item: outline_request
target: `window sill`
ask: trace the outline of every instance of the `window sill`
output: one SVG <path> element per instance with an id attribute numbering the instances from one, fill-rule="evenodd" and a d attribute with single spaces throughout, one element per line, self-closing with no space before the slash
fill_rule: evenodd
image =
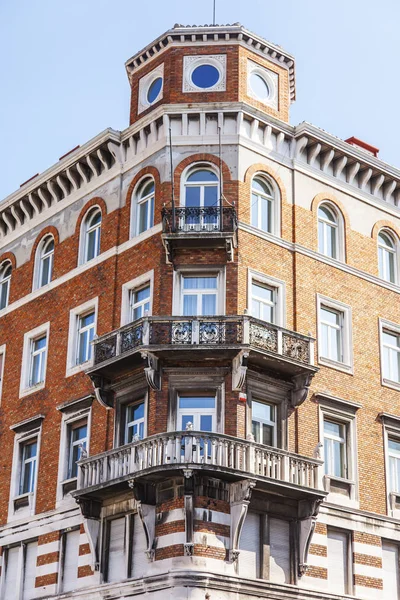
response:
<path id="1" fill-rule="evenodd" d="M 19 397 L 21 398 L 41 390 L 44 389 L 45 385 L 45 381 L 39 383 L 29 387 L 24 388 L 20 390 Z"/>
<path id="2" fill-rule="evenodd" d="M 69 496 L 70 492 L 71 492 L 77 489 L 77 477 L 73 477 L 65 480 L 61 482 L 62 494 L 63 498 L 65 498 Z"/>
<path id="3" fill-rule="evenodd" d="M 330 475 L 324 475 L 323 481 L 324 485 L 324 488 L 328 493 L 327 501 L 333 504 L 338 504 L 358 508 L 359 502 L 356 496 L 356 485 L 355 481 Z"/>
<path id="4" fill-rule="evenodd" d="M 13 498 L 13 505 L 14 515 L 20 515 L 20 513 L 25 513 L 31 509 L 33 501 L 34 495 L 31 491 L 30 493 L 21 494 Z"/>
<path id="5" fill-rule="evenodd" d="M 318 357 L 318 363 L 329 368 L 330 368 L 346 373 L 350 375 L 353 375 L 353 365 L 345 364 L 347 363 L 338 362 L 322 357 Z"/>
<path id="6" fill-rule="evenodd" d="M 90 360 L 80 364 L 68 367 L 66 371 L 66 377 L 72 376 L 85 370 L 92 366 L 93 366 L 93 361 L 92 359 Z"/>
<path id="7" fill-rule="evenodd" d="M 390 388 L 395 390 L 400 391 L 400 382 L 398 382 L 386 379 L 383 378 L 381 382 L 382 386 Z"/>

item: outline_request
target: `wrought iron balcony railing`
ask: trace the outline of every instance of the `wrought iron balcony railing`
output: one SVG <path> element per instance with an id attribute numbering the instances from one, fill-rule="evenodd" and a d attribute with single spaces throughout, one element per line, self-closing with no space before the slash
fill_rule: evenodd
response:
<path id="1" fill-rule="evenodd" d="M 145 317 L 110 333 L 97 338 L 94 342 L 94 366 L 111 360 L 126 355 L 144 347 L 150 348 L 154 351 L 161 347 L 186 348 L 209 348 L 218 347 L 243 349 L 247 347 L 256 350 L 278 355 L 288 360 L 305 365 L 312 366 L 314 357 L 312 338 L 245 315 L 237 316 L 189 317 Z"/>
<path id="2" fill-rule="evenodd" d="M 96 487 L 105 487 L 129 478 L 160 469 L 177 467 L 186 468 L 197 466 L 210 470 L 245 476 L 256 476 L 261 479 L 279 481 L 295 486 L 317 490 L 323 490 L 319 469 L 322 464 L 321 460 L 309 458 L 250 441 L 221 434 L 191 431 L 159 434 L 79 461 L 78 491 Z"/>
<path id="3" fill-rule="evenodd" d="M 175 209 L 163 207 L 162 211 L 163 233 L 170 234 L 185 234 L 202 233 L 207 234 L 220 232 L 229 233 L 234 233 L 237 229 L 237 215 L 234 207 L 226 207 L 212 206 L 210 207 L 176 207 Z"/>

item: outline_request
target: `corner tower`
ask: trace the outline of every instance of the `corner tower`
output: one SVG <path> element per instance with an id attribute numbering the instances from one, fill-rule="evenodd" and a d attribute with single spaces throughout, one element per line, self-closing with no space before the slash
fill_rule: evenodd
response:
<path id="1" fill-rule="evenodd" d="M 189 105 L 215 102 L 217 106 L 228 103 L 244 103 L 288 123 L 290 103 L 295 99 L 295 82 L 294 59 L 281 48 L 255 35 L 237 23 L 232 25 L 194 26 L 176 25 L 127 61 L 126 68 L 131 88 L 130 125 L 162 105 Z"/>

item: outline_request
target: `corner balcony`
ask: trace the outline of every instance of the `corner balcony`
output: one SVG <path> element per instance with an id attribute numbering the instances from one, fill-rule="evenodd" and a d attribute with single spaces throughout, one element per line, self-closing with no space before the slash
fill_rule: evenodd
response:
<path id="1" fill-rule="evenodd" d="M 237 246 L 237 215 L 234 206 L 211 206 L 209 207 L 187 207 L 163 208 L 162 213 L 163 232 L 162 237 L 168 263 L 172 262 L 175 251 L 181 248 L 226 249 L 228 261 L 233 261 L 234 250 Z"/>
<path id="2" fill-rule="evenodd" d="M 156 435 L 79 461 L 78 486 L 73 495 L 100 500 L 111 493 L 129 489 L 129 481 L 140 479 L 144 483 L 154 483 L 187 472 L 196 472 L 230 482 L 251 478 L 257 482 L 257 489 L 299 500 L 313 496 L 322 498 L 326 495 L 323 490 L 319 467 L 323 464 L 320 460 L 306 457 L 223 434 L 193 431 L 181 431 Z"/>

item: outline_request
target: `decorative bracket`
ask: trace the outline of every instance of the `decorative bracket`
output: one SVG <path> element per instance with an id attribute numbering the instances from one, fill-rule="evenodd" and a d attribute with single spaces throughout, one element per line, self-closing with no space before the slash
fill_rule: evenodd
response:
<path id="1" fill-rule="evenodd" d="M 292 377 L 293 387 L 290 392 L 290 403 L 293 409 L 299 406 L 306 400 L 311 382 L 311 381 L 315 373 L 302 373 Z"/>
<path id="2" fill-rule="evenodd" d="M 320 505 L 323 499 L 318 499 L 313 501 L 299 501 L 299 508 L 298 533 L 298 576 L 301 577 L 306 573 L 308 567 L 307 562 L 309 549 L 315 528 Z"/>
<path id="3" fill-rule="evenodd" d="M 231 515 L 230 534 L 230 542 L 229 559 L 232 563 L 237 560 L 240 552 L 239 547 L 241 533 L 247 513 L 251 497 L 252 491 L 256 484 L 255 480 L 248 479 L 230 484 L 230 511 Z"/>
<path id="4" fill-rule="evenodd" d="M 84 527 L 88 538 L 92 559 L 92 567 L 94 571 L 99 571 L 99 545 L 101 506 L 100 502 L 82 497 L 76 497 L 76 500 L 80 507 L 82 515 L 84 518 Z"/>
<path id="5" fill-rule="evenodd" d="M 94 393 L 96 398 L 100 405 L 109 410 L 113 408 L 113 393 L 105 389 L 106 380 L 102 376 L 95 374 L 89 374 L 94 389 Z"/>
<path id="6" fill-rule="evenodd" d="M 226 238 L 226 250 L 228 262 L 233 262 L 234 260 L 234 247 L 233 240 L 230 238 Z"/>
<path id="7" fill-rule="evenodd" d="M 145 553 L 150 561 L 154 561 L 156 540 L 155 536 L 156 520 L 156 508 L 155 504 L 148 504 L 141 501 L 141 500 L 137 498 L 142 496 L 142 490 L 136 488 L 137 485 L 135 480 L 130 480 L 128 484 L 134 492 L 134 494 L 137 504 L 137 510 L 146 538 L 146 548 Z"/>
<path id="8" fill-rule="evenodd" d="M 160 391 L 161 387 L 161 373 L 160 362 L 158 358 L 153 353 L 145 351 L 141 353 L 141 357 L 148 360 L 148 366 L 144 370 L 146 379 L 149 386 L 154 390 Z"/>
<path id="9" fill-rule="evenodd" d="M 249 352 L 247 351 L 241 351 L 233 358 L 232 363 L 232 391 L 241 391 L 244 385 L 247 371 L 247 367 Z"/>
<path id="10" fill-rule="evenodd" d="M 193 495 L 184 494 L 184 508 L 185 530 L 185 535 L 184 552 L 185 556 L 192 556 L 194 553 L 194 548 L 193 529 L 194 518 L 193 499 Z"/>

